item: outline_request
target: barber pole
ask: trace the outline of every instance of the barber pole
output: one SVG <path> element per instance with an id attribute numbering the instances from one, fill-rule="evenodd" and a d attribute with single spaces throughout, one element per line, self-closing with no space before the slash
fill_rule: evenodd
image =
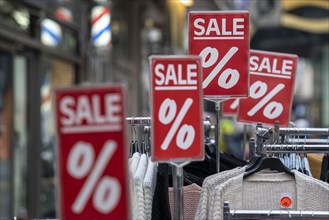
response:
<path id="1" fill-rule="evenodd" d="M 57 46 L 61 41 L 62 35 L 62 31 L 60 25 L 54 21 L 50 19 L 46 18 L 47 19 L 43 19 L 41 23 L 41 41 L 44 45 L 51 46 Z"/>
<path id="2" fill-rule="evenodd" d="M 58 18 L 60 20 L 67 22 L 71 22 L 73 21 L 73 17 L 72 13 L 68 8 L 64 7 L 60 7 L 56 10 L 55 14 L 56 18 Z"/>
<path id="3" fill-rule="evenodd" d="M 101 47 L 109 45 L 111 41 L 111 37 L 110 22 L 111 20 L 110 11 L 107 7 L 101 6 L 95 6 L 92 10 L 91 15 L 92 19 L 91 38 L 93 44 L 97 47 Z"/>

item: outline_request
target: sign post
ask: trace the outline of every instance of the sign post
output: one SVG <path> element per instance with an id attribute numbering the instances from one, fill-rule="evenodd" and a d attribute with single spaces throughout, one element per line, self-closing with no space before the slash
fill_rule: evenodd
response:
<path id="1" fill-rule="evenodd" d="M 189 54 L 202 56 L 203 80 L 202 87 L 205 98 L 209 100 L 215 101 L 216 121 L 216 135 L 215 135 L 217 147 L 217 169 L 218 173 L 220 164 L 219 151 L 220 147 L 219 142 L 219 137 L 220 101 L 235 97 L 247 97 L 249 88 L 249 13 L 246 11 L 206 11 L 202 12 L 189 12 Z"/>
<path id="2" fill-rule="evenodd" d="M 112 86 L 94 87 L 83 87 L 57 90 L 55 94 L 56 96 L 57 125 L 58 141 L 58 164 L 60 196 L 60 219 L 128 219 L 127 207 L 126 168 L 127 161 L 124 126 L 125 128 L 125 107 L 124 86 Z"/>
<path id="3" fill-rule="evenodd" d="M 252 50 L 250 54 L 250 96 L 246 99 L 240 99 L 238 114 L 238 122 L 256 123 L 258 122 L 269 125 L 273 125 L 277 120 L 281 125 L 289 127 L 289 122 L 293 96 L 295 77 L 297 66 L 298 57 L 295 55 L 262 51 Z"/>
<path id="4" fill-rule="evenodd" d="M 152 160 L 159 162 L 168 162 L 174 165 L 173 175 L 174 197 L 174 219 L 183 219 L 183 166 L 194 160 L 203 160 L 204 156 L 203 121 L 201 116 L 203 115 L 202 100 L 202 84 L 201 59 L 196 56 L 153 56 L 150 58 L 151 76 L 151 99 L 152 153 Z"/>

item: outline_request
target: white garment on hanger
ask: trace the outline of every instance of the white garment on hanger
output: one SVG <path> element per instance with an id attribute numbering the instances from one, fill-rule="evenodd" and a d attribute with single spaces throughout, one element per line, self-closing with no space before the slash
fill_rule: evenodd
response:
<path id="1" fill-rule="evenodd" d="M 144 187 L 144 201 L 145 215 L 147 220 L 151 220 L 152 216 L 152 207 L 153 197 L 155 189 L 157 178 L 157 170 L 158 164 L 151 161 L 151 158 L 149 158 L 147 169 L 145 176 L 143 185 Z"/>
<path id="2" fill-rule="evenodd" d="M 329 205 L 328 201 L 329 195 L 329 184 L 324 184 L 320 181 L 314 178 L 305 175 L 297 171 L 294 171 L 295 178 L 285 173 L 279 173 L 274 171 L 271 173 L 256 173 L 244 179 L 243 174 L 232 178 L 215 189 L 215 201 L 211 209 L 212 211 L 212 216 L 208 219 L 214 219 L 219 220 L 223 218 L 223 214 L 222 210 L 224 201 L 228 201 L 231 209 L 254 210 L 281 210 L 280 201 L 281 197 L 287 195 L 291 198 L 292 202 L 291 210 L 316 211 L 329 211 Z"/>
<path id="3" fill-rule="evenodd" d="M 135 200 L 136 214 L 136 219 L 140 220 L 145 219 L 146 219 L 145 213 L 144 200 L 144 190 L 143 186 L 145 174 L 147 169 L 148 158 L 147 158 L 146 154 L 142 154 L 140 158 L 138 166 L 136 172 L 134 176 L 134 180 L 133 184 L 135 189 Z"/>
<path id="4" fill-rule="evenodd" d="M 195 218 L 195 220 L 205 220 L 209 218 L 210 210 L 211 205 L 213 200 L 212 193 L 213 191 L 217 186 L 222 184 L 231 178 L 239 175 L 245 172 L 245 170 L 246 166 L 241 168 L 235 168 L 231 170 L 227 170 L 210 176 L 206 178 L 203 182 L 200 200 L 199 203 L 196 213 Z"/>
<path id="5" fill-rule="evenodd" d="M 135 152 L 131 158 L 130 157 L 128 162 L 129 176 L 129 188 L 130 193 L 131 213 L 132 219 L 135 219 L 137 215 L 135 197 L 135 192 L 134 175 L 136 172 L 140 159 L 140 154 L 137 152 Z"/>

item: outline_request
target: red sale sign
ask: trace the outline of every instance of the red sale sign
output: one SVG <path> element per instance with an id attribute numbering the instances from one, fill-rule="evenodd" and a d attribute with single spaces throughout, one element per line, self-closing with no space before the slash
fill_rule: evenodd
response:
<path id="1" fill-rule="evenodd" d="M 222 104 L 222 115 L 225 116 L 235 116 L 237 114 L 238 110 L 239 103 L 239 99 L 228 99 L 230 100 L 223 101 Z"/>
<path id="2" fill-rule="evenodd" d="M 61 214 L 60 219 L 128 219 L 127 207 L 126 170 L 127 159 L 124 126 L 125 128 L 125 106 L 124 87 L 111 85 L 104 87 L 100 87 L 61 89 L 56 91 L 55 95 L 57 116 L 58 147 L 58 168 L 60 183 L 60 208 Z"/>
<path id="3" fill-rule="evenodd" d="M 288 126 L 289 122 L 293 96 L 295 77 L 297 67 L 298 57 L 295 55 L 279 53 L 251 50 L 250 55 L 250 96 L 246 99 L 240 99 L 238 114 L 238 121 L 243 122 L 258 122 L 270 125 L 273 125 L 277 120 L 283 126 Z"/>
<path id="4" fill-rule="evenodd" d="M 202 117 L 203 113 L 202 102 L 202 89 L 201 85 L 202 81 L 201 62 L 201 58 L 194 56 L 153 56 L 150 58 L 151 70 L 151 106 L 152 128 L 152 157 L 153 161 L 169 162 L 189 160 L 202 160 L 204 156 L 203 137 L 203 124 Z"/>
<path id="5" fill-rule="evenodd" d="M 202 57 L 203 73 L 203 81 L 202 86 L 204 91 L 204 96 L 210 99 L 220 99 L 232 97 L 247 97 L 249 84 L 249 13 L 246 11 L 208 11 L 204 12 L 189 12 L 189 53 L 192 55 L 197 55 Z"/>

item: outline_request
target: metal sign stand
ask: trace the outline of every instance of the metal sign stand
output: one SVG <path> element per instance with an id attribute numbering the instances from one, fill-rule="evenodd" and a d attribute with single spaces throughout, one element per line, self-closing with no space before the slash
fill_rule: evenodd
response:
<path id="1" fill-rule="evenodd" d="M 173 181 L 174 201 L 174 210 L 173 219 L 178 220 L 184 220 L 184 195 L 183 190 L 184 182 L 183 167 L 189 163 L 189 160 L 188 162 L 178 163 L 171 163 L 173 166 Z"/>
<path id="2" fill-rule="evenodd" d="M 247 134 L 248 126 L 249 125 L 245 124 L 243 126 L 243 140 L 242 147 L 243 155 L 243 159 L 245 159 L 245 150 L 247 142 Z"/>
<path id="3" fill-rule="evenodd" d="M 216 170 L 218 174 L 220 171 L 220 102 L 218 99 L 215 103 L 216 121 L 215 139 L 216 145 Z"/>

